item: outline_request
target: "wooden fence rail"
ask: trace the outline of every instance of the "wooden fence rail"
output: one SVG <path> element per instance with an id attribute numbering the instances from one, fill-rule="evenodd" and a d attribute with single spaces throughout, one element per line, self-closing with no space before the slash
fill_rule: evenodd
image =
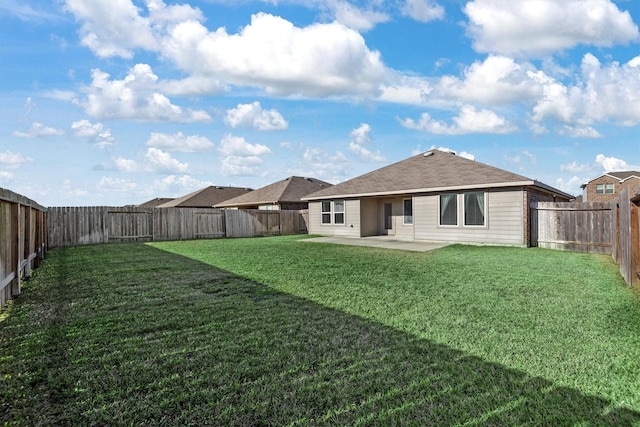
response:
<path id="1" fill-rule="evenodd" d="M 48 210 L 49 233 L 48 237 L 49 247 L 118 242 L 145 241 L 184 240 L 206 238 L 232 238 L 306 233 L 306 222 L 303 211 L 222 210 L 211 208 L 144 208 L 122 207 L 53 207 Z"/>
<path id="2" fill-rule="evenodd" d="M 44 258 L 47 247 L 47 240 L 46 224 L 47 209 L 41 206 L 32 200 L 0 187 L 0 308 L 4 307 L 7 301 L 21 292 L 21 281 L 31 275 L 31 270 L 38 266 L 39 262 Z"/>

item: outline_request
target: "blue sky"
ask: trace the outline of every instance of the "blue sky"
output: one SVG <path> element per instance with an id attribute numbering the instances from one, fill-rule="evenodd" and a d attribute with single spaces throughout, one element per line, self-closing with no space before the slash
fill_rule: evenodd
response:
<path id="1" fill-rule="evenodd" d="M 461 155 L 532 178 L 577 195 L 582 182 L 612 170 L 640 170 L 640 9 L 636 0 L 373 0 L 220 0 L 175 2 L 168 0 L 4 0 L 0 5 L 0 185 L 48 206 L 138 204 L 155 197 L 178 197 L 208 185 L 230 185 L 257 188 L 292 175 L 309 176 L 337 183 L 434 147 L 453 150 Z"/>

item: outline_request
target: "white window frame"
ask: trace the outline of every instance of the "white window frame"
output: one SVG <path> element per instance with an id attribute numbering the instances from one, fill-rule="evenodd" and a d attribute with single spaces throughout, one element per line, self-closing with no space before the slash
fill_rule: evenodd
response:
<path id="1" fill-rule="evenodd" d="M 458 194 L 454 193 L 444 193 L 438 195 L 438 209 L 437 213 L 438 217 L 438 227 L 452 228 L 459 227 L 460 223 L 459 212 Z M 453 200 L 454 200 L 456 204 L 455 208 L 456 216 L 456 224 L 442 224 L 442 196 L 446 196 L 448 195 L 453 196 Z"/>
<path id="2" fill-rule="evenodd" d="M 614 194 L 615 192 L 615 187 L 613 183 L 606 183 L 604 189 L 604 194 Z"/>
<path id="3" fill-rule="evenodd" d="M 332 223 L 332 202 L 330 201 L 321 201 L 321 225 L 331 225 Z M 329 209 L 327 212 L 325 209 L 325 203 L 328 203 L 328 207 Z M 328 222 L 325 221 L 325 216 L 328 215 Z"/>
<path id="4" fill-rule="evenodd" d="M 605 184 L 596 184 L 595 193 L 598 194 L 605 194 Z"/>
<path id="5" fill-rule="evenodd" d="M 402 200 L 403 214 L 403 225 L 413 225 L 413 198 L 405 198 Z M 406 214 L 406 206 L 405 204 L 407 201 L 411 203 L 411 214 L 409 215 Z M 409 217 L 410 221 L 407 221 L 407 217 Z"/>
<path id="6" fill-rule="evenodd" d="M 321 226 L 330 226 L 335 225 L 344 226 L 346 223 L 346 201 L 343 199 L 338 199 L 334 200 L 327 200 L 321 201 Z M 341 210 L 336 210 L 336 204 L 343 206 Z M 342 217 L 342 221 L 337 220 L 339 215 L 343 216 Z M 329 204 L 328 205 L 329 210 L 325 210 L 325 204 Z M 329 220 L 328 222 L 324 221 L 327 216 Z"/>
<path id="7" fill-rule="evenodd" d="M 338 200 L 334 200 L 332 203 L 334 224 L 337 225 L 344 225 L 346 222 L 346 203 L 344 199 L 340 199 Z M 338 215 L 342 214 L 342 221 L 338 222 Z M 342 208 L 340 211 L 337 209 L 336 204 L 340 204 Z"/>
<path id="8" fill-rule="evenodd" d="M 487 198 L 487 192 L 480 191 L 472 192 L 468 192 L 462 193 L 462 212 L 463 210 L 462 219 L 462 226 L 468 228 L 487 228 L 488 221 L 487 220 L 487 213 L 488 209 Z M 483 201 L 482 202 L 483 206 L 481 207 L 483 212 L 483 224 L 467 224 L 466 212 L 467 204 L 467 196 L 472 194 L 482 194 Z"/>

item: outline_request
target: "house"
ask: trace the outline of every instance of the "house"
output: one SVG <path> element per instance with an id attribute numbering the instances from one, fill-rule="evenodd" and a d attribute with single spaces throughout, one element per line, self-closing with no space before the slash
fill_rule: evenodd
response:
<path id="1" fill-rule="evenodd" d="M 294 210 L 307 209 L 309 203 L 301 200 L 302 197 L 314 192 L 330 187 L 332 184 L 313 178 L 308 178 L 295 176 L 291 176 L 282 180 L 222 202 L 215 205 L 216 208 L 231 208 L 248 209 L 271 210 Z"/>
<path id="2" fill-rule="evenodd" d="M 237 196 L 251 192 L 253 190 L 249 188 L 216 186 L 208 186 L 179 198 L 174 199 L 162 204 L 155 206 L 158 208 L 168 208 L 172 207 L 191 208 L 199 208 L 204 207 L 211 208 L 218 203 Z"/>
<path id="3" fill-rule="evenodd" d="M 145 202 L 137 205 L 134 207 L 143 208 L 153 208 L 165 203 L 169 202 L 173 200 L 173 198 L 155 198 Z"/>
<path id="4" fill-rule="evenodd" d="M 529 246 L 530 203 L 536 201 L 570 201 L 573 196 L 534 180 L 447 152 L 431 150 L 303 197 L 309 202 L 309 233 L 328 236 L 360 237 L 386 235 L 408 240 L 426 240 L 468 243 Z"/>
<path id="5" fill-rule="evenodd" d="M 585 183 L 581 187 L 583 190 L 583 200 L 586 202 L 604 202 L 613 200 L 618 198 L 618 194 L 624 189 L 628 189 L 628 193 L 630 197 L 640 194 L 640 172 L 636 171 L 622 171 L 620 172 L 608 172 L 596 178 Z"/>

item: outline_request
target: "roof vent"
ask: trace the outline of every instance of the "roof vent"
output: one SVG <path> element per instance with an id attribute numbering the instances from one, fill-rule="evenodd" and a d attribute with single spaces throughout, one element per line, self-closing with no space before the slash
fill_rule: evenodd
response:
<path id="1" fill-rule="evenodd" d="M 433 155 L 434 154 L 433 151 L 430 150 L 430 151 L 425 152 L 423 155 L 424 157 L 428 157 Z"/>

